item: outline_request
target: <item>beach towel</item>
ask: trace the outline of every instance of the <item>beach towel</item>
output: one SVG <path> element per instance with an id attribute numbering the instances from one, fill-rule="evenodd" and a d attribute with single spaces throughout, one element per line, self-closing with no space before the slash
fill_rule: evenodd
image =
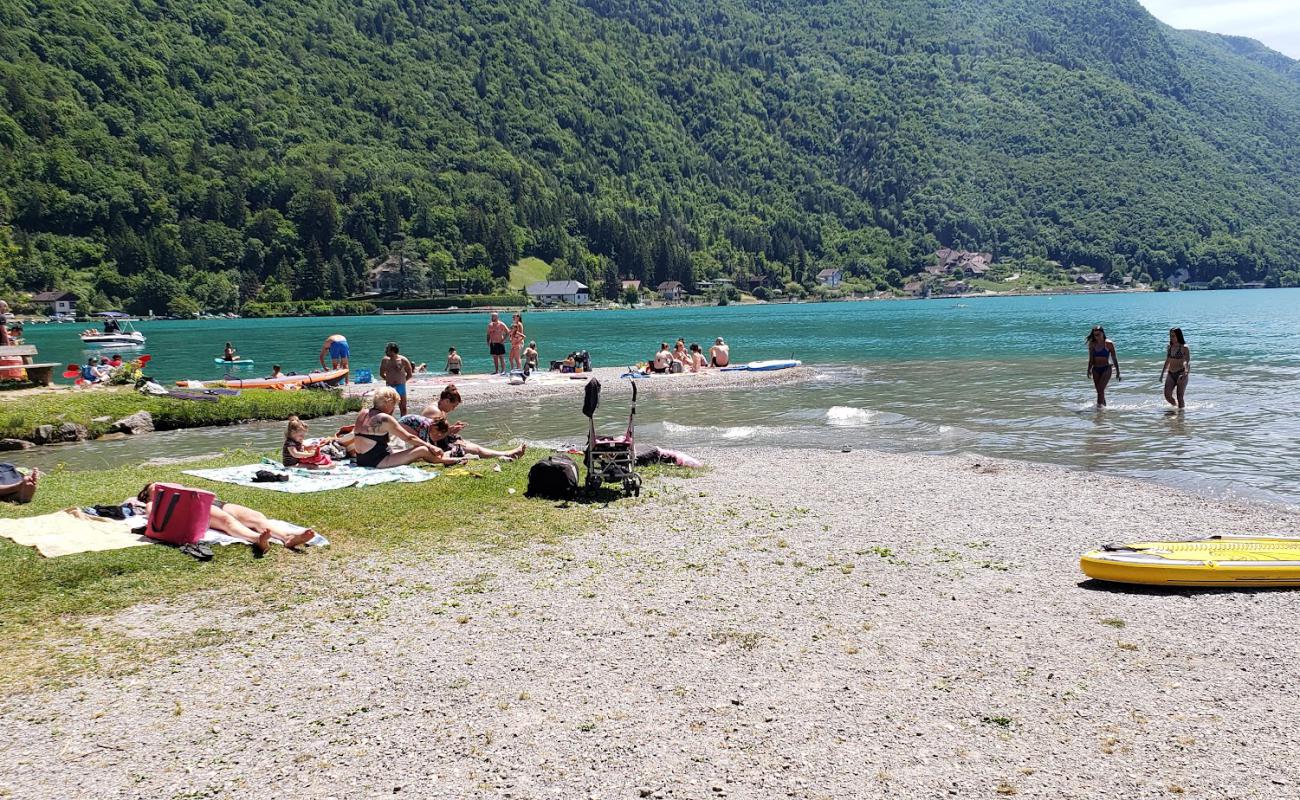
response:
<path id="1" fill-rule="evenodd" d="M 146 520 L 139 516 L 124 521 L 109 519 L 97 519 L 74 515 L 65 510 L 44 515 L 12 519 L 0 519 L 0 537 L 8 538 L 20 545 L 35 547 L 41 555 L 50 558 L 78 553 L 106 551 L 159 543 L 143 535 Z M 237 543 L 249 543 L 209 528 L 201 541 L 207 544 L 227 545 Z M 326 537 L 318 533 L 306 546 L 327 546 L 329 542 Z M 306 529 L 300 526 L 284 523 L 295 533 Z"/>
<path id="2" fill-rule="evenodd" d="M 251 544 L 244 540 L 213 529 L 208 529 L 201 540 L 202 543 L 212 545 Z M 303 546 L 314 547 L 326 546 L 330 544 L 327 538 L 318 532 Z M 287 529 L 292 536 L 307 530 L 305 527 L 279 520 L 270 520 L 279 523 Z M 134 526 L 133 530 L 143 533 L 144 525 L 136 518 L 132 520 L 127 520 L 127 524 Z M 272 537 L 271 544 L 282 544 L 284 543 Z"/>
<path id="3" fill-rule="evenodd" d="M 407 465 L 386 469 L 378 469 L 341 465 L 329 470 L 310 470 L 295 468 L 284 468 L 276 462 L 265 459 L 260 463 L 212 469 L 186 470 L 185 474 L 213 481 L 289 493 L 311 493 L 351 487 L 364 487 L 393 482 L 413 483 L 427 481 L 436 476 L 438 472 Z M 257 471 L 272 469 L 288 474 L 290 480 L 283 482 L 254 482 Z"/>
<path id="4" fill-rule="evenodd" d="M 131 530 L 125 523 L 115 520 L 99 520 L 80 518 L 64 511 L 38 516 L 0 520 L 0 535 L 21 545 L 35 547 L 42 556 L 54 557 L 78 553 L 104 551 L 150 544 L 151 540 Z"/>

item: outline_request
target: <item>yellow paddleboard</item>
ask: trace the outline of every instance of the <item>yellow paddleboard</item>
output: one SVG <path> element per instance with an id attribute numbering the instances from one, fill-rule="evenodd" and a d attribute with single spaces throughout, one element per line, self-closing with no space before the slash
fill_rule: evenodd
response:
<path id="1" fill-rule="evenodd" d="M 1080 567 L 1085 574 L 1094 579 L 1131 584 L 1200 587 L 1300 587 L 1300 539 L 1257 537 L 1215 536 L 1197 540 L 1172 542 L 1141 542 L 1115 545 L 1085 553 L 1080 559 Z"/>

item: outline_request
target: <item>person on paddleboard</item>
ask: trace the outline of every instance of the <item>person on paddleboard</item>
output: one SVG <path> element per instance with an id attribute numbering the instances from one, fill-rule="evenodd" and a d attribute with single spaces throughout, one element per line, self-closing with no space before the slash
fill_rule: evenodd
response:
<path id="1" fill-rule="evenodd" d="M 1093 381 L 1096 392 L 1096 404 L 1100 409 L 1106 406 L 1105 390 L 1113 372 L 1116 382 L 1122 381 L 1114 343 L 1106 337 L 1104 329 L 1101 325 L 1095 325 L 1086 340 L 1088 351 L 1088 367 L 1087 374 Z"/>
<path id="2" fill-rule="evenodd" d="M 238 356 L 230 341 L 226 341 L 223 352 L 222 360 L 229 362 L 237 360 Z"/>

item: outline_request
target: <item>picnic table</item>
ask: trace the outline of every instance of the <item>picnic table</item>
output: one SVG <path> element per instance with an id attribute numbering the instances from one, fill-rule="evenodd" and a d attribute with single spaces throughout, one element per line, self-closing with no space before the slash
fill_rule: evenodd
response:
<path id="1" fill-rule="evenodd" d="M 34 359 L 38 354 L 37 348 L 33 345 L 16 345 L 0 346 L 0 360 L 20 358 L 21 364 L 15 363 L 7 365 L 0 363 L 0 372 L 4 372 L 6 367 L 15 370 L 20 369 L 25 370 L 27 378 L 30 382 L 47 386 L 51 384 L 53 376 L 53 368 L 63 365 L 60 363 L 35 363 Z"/>

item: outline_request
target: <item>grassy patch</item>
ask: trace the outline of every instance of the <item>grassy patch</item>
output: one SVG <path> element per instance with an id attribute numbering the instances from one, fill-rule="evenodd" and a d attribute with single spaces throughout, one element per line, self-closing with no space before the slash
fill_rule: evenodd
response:
<path id="1" fill-rule="evenodd" d="M 225 501 L 249 505 L 275 517 L 311 526 L 330 538 L 331 548 L 299 554 L 274 547 L 265 558 L 255 559 L 250 547 L 215 547 L 216 559 L 203 564 L 162 545 L 45 559 L 31 549 L 0 538 L 0 639 L 7 643 L 0 655 L 0 690 L 26 687 L 87 670 L 102 670 L 109 660 L 135 662 L 148 645 L 96 628 L 95 617 L 146 601 L 159 601 L 178 611 L 194 602 L 192 592 L 206 589 L 229 590 L 232 620 L 240 610 L 292 604 L 318 594 L 337 597 L 344 572 L 359 556 L 395 551 L 407 559 L 418 559 L 464 545 L 509 546 L 531 541 L 551 540 L 592 526 L 591 511 L 579 504 L 565 505 L 523 498 L 528 468 L 535 459 L 503 465 L 498 474 L 487 461 L 472 465 L 472 475 L 443 475 L 421 484 L 392 484 L 320 494 L 293 495 L 209 482 L 181 474 L 181 469 L 247 463 L 255 455 L 237 452 L 209 461 L 178 466 L 130 466 L 77 474 L 56 469 L 45 478 L 35 501 L 27 506 L 0 505 L 0 516 L 17 517 L 48 513 L 66 507 L 118 501 L 136 493 L 147 481 L 166 480 L 212 489 Z M 456 589 L 462 592 L 491 591 L 490 574 L 469 575 Z"/>
<path id="2" fill-rule="evenodd" d="M 550 272 L 550 266 L 542 260 L 534 257 L 528 257 L 520 260 L 512 266 L 510 272 L 509 285 L 511 289 L 519 290 L 534 282 L 547 280 Z"/>
<path id="3" fill-rule="evenodd" d="M 294 391 L 244 390 L 237 396 L 223 396 L 216 402 L 179 400 L 174 398 L 146 396 L 127 388 L 115 389 L 71 390 L 27 395 L 10 399 L 0 399 L 0 437 L 29 438 L 37 427 L 48 424 L 56 426 L 68 422 L 85 425 L 92 437 L 104 434 L 113 422 L 140 410 L 146 410 L 153 416 L 155 427 L 161 430 L 235 424 L 250 420 L 281 420 L 293 415 L 305 418 L 342 414 L 359 411 L 362 401 L 358 398 L 347 398 L 335 391 L 311 390 Z"/>

